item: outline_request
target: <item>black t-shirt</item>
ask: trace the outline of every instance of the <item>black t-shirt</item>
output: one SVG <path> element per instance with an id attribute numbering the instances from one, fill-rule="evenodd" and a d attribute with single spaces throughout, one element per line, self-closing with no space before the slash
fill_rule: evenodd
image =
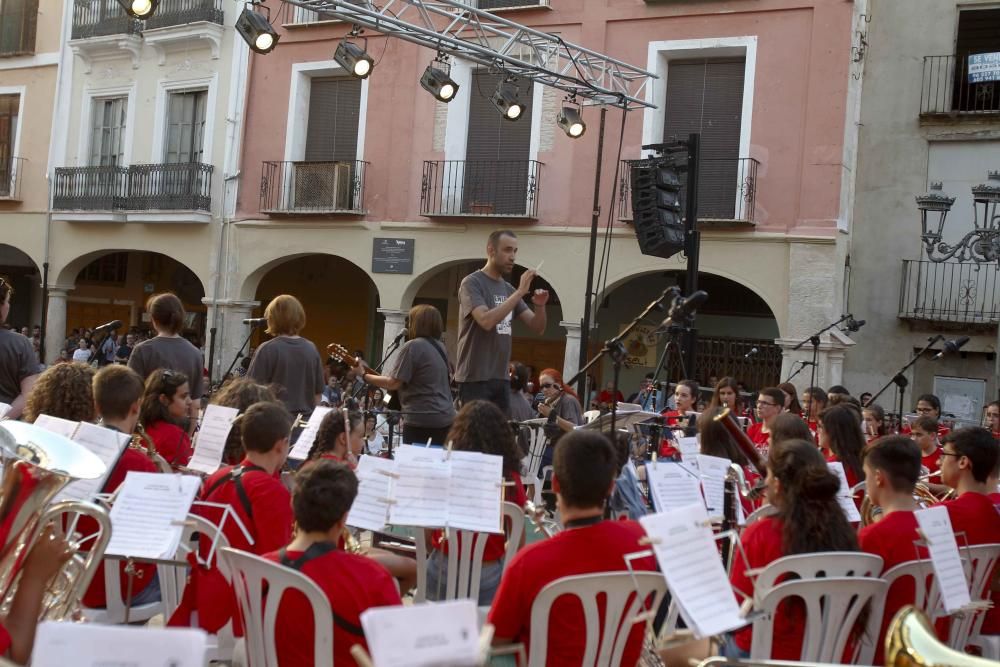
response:
<path id="1" fill-rule="evenodd" d="M 21 394 L 20 384 L 23 379 L 41 372 L 42 368 L 37 359 L 30 339 L 15 332 L 0 327 L 0 402 L 11 403 Z"/>

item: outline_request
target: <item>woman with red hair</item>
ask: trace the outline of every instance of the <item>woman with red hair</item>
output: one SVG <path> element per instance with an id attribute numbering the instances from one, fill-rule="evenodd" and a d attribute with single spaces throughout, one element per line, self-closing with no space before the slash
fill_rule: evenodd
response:
<path id="1" fill-rule="evenodd" d="M 553 368 L 543 369 L 539 377 L 539 385 L 542 391 L 544 399 L 538 406 L 538 412 L 543 417 L 547 417 L 551 423 L 558 425 L 559 432 L 550 436 L 552 446 L 557 441 L 563 432 L 571 431 L 578 425 L 583 424 L 582 408 L 578 396 L 572 388 L 564 383 L 561 373 Z"/>

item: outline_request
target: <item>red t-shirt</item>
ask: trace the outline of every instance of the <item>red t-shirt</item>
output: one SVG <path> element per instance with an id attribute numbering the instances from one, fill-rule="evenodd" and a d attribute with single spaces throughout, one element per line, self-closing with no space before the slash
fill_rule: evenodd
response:
<path id="1" fill-rule="evenodd" d="M 125 448 L 102 489 L 102 493 L 112 493 L 123 483 L 129 471 L 156 473 L 160 470 L 147 456 L 129 447 Z M 83 606 L 94 609 L 102 609 L 107 607 L 104 574 L 105 561 L 101 560 L 93 579 L 82 599 Z M 156 573 L 156 564 L 135 562 L 137 573 L 133 579 L 133 598 L 147 587 Z M 90 535 L 97 531 L 96 523 L 88 517 L 81 517 L 77 527 L 82 535 Z M 125 561 L 117 561 L 120 572 L 122 600 L 124 601 L 126 594 L 128 577 L 124 574 Z"/>
<path id="2" fill-rule="evenodd" d="M 966 492 L 954 500 L 944 503 L 948 510 L 954 533 L 964 532 L 969 545 L 1000 543 L 1000 512 L 994 499 L 986 495 L 973 492 Z M 1000 609 L 996 605 L 987 612 L 981 634 L 1000 634 Z M 992 577 L 987 579 L 987 588 L 983 591 L 971 591 L 974 600 L 988 593 Z M 1000 597 L 993 593 L 992 598 L 996 604 Z M 963 545 L 962 539 L 958 538 L 959 548 Z"/>
<path id="3" fill-rule="evenodd" d="M 603 572 L 626 571 L 624 556 L 645 549 L 638 543 L 645 533 L 636 521 L 603 521 L 597 524 L 563 531 L 551 538 L 525 547 L 507 565 L 489 613 L 488 621 L 495 626 L 495 637 L 524 643 L 530 654 L 530 623 L 532 606 L 540 591 L 548 584 L 563 577 Z M 583 660 L 584 641 L 581 629 L 584 625 L 584 615 L 577 599 L 565 595 L 555 601 L 549 615 L 547 666 L 579 667 Z M 640 654 L 644 630 L 643 624 L 637 624 L 632 628 L 620 665 L 635 666 Z M 656 569 L 655 559 L 649 557 L 631 562 L 635 570 L 652 571 Z M 603 616 L 604 602 L 599 599 L 598 610 Z"/>
<path id="4" fill-rule="evenodd" d="M 924 455 L 921 452 L 921 462 L 923 466 L 927 468 L 930 473 L 929 482 L 939 484 L 941 483 L 941 478 L 939 473 L 942 447 L 935 447 L 935 449 L 930 455 Z"/>
<path id="5" fill-rule="evenodd" d="M 8 631 L 4 625 L 0 624 L 0 655 L 6 655 L 10 649 L 12 644 L 12 639 Z"/>
<path id="6" fill-rule="evenodd" d="M 764 427 L 763 422 L 758 422 L 750 425 L 747 430 L 747 434 L 758 450 L 766 459 L 768 452 L 770 443 L 771 433 L 762 431 Z"/>
<path id="7" fill-rule="evenodd" d="M 207 478 L 202 488 L 201 500 L 228 505 L 240 519 L 254 539 L 254 545 L 250 544 L 235 521 L 229 517 L 221 527 L 232 548 L 259 555 L 275 551 L 289 542 L 291 538 L 293 519 L 290 493 L 278 478 L 264 471 L 248 469 L 242 473 L 241 482 L 250 503 L 252 518 L 245 511 L 233 479 L 218 484 L 234 467 L 226 466 Z M 236 609 L 235 595 L 223 576 L 214 565 L 210 570 L 194 565 L 182 602 L 167 625 L 189 625 L 191 612 L 198 611 L 198 626 L 210 633 L 216 633 L 232 618 L 234 622 L 234 633 L 242 634 Z M 192 510 L 217 524 L 221 519 L 221 509 L 195 506 Z M 203 538 L 200 547 L 202 558 L 207 557 L 210 546 L 209 539 Z M 245 459 L 240 465 L 247 468 L 253 465 Z"/>
<path id="8" fill-rule="evenodd" d="M 300 571 L 316 583 L 328 598 L 334 614 L 348 624 L 361 628 L 360 614 L 368 608 L 403 604 L 395 583 L 390 573 L 379 563 L 366 557 L 335 550 L 310 560 L 303 565 Z M 287 591 L 283 597 L 275 624 L 276 649 L 278 662 L 282 667 L 311 667 L 314 663 L 314 624 L 310 605 L 304 596 L 296 591 Z M 333 629 L 333 665 L 356 665 L 349 649 L 355 644 L 360 644 L 367 650 L 365 639 L 334 622 Z M 302 557 L 305 552 L 288 550 L 285 555 L 292 560 Z M 267 553 L 264 557 L 275 562 L 281 562 L 279 551 Z"/>
<path id="9" fill-rule="evenodd" d="M 864 527 L 859 533 L 859 542 L 862 550 L 882 557 L 884 562 L 883 573 L 902 563 L 927 557 L 926 550 L 921 547 L 919 555 L 914 541 L 920 539 L 917 530 L 918 526 L 913 511 L 895 511 L 886 515 L 881 521 Z M 914 579 L 908 577 L 896 581 L 889 590 L 886 600 L 880 634 L 876 646 L 880 647 L 884 645 L 884 637 L 889 624 L 895 615 L 903 606 L 914 603 L 915 597 Z M 884 658 L 883 652 L 879 650 L 875 655 L 875 664 L 882 665 Z"/>
<path id="10" fill-rule="evenodd" d="M 192 445 L 187 433 L 177 425 L 164 421 L 157 421 L 148 425 L 144 425 L 146 432 L 152 440 L 158 454 L 174 467 L 187 465 L 192 455 Z"/>
<path id="11" fill-rule="evenodd" d="M 598 396 L 598 403 L 610 403 L 612 399 L 612 393 L 608 390 L 605 389 L 600 392 Z M 619 391 L 615 393 L 615 402 L 624 402 L 624 395 Z"/>
<path id="12" fill-rule="evenodd" d="M 502 534 L 491 534 L 487 539 L 484 549 L 483 562 L 494 562 L 504 557 L 506 553 L 506 536 Z M 514 503 L 523 509 L 527 501 L 527 495 L 520 475 L 517 471 L 513 471 L 509 481 L 514 482 L 514 486 L 504 486 L 504 500 Z M 443 531 L 435 530 L 432 536 L 432 541 L 434 548 L 439 549 L 444 554 L 448 554 L 448 541 L 443 539 Z"/>

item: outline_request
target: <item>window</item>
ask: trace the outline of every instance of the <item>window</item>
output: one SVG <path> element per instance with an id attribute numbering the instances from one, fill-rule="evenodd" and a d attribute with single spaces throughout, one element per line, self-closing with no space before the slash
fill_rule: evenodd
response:
<path id="1" fill-rule="evenodd" d="M 13 182 L 15 164 L 14 157 L 19 116 L 20 94 L 5 94 L 0 96 L 0 196 L 6 197 L 10 195 Z"/>
<path id="2" fill-rule="evenodd" d="M 719 59 L 675 60 L 669 62 L 666 86 L 665 117 L 663 136 L 666 141 L 671 137 L 686 138 L 688 134 L 695 132 L 701 133 L 698 215 L 700 219 L 734 219 L 740 165 L 739 154 L 744 83 L 745 57 Z"/>
<path id="3" fill-rule="evenodd" d="M 1000 33 L 1000 9 L 970 9 L 959 12 L 957 37 L 956 42 L 952 110 L 962 112 L 1000 112 L 1000 81 L 983 81 L 975 83 L 969 83 L 969 56 L 974 54 L 993 53 L 1000 51 L 998 40 Z"/>
<path id="4" fill-rule="evenodd" d="M 37 0 L 0 0 L 0 56 L 7 56 L 29 54 L 34 53 L 36 28 L 38 9 Z"/>
<path id="5" fill-rule="evenodd" d="M 192 163 L 204 163 L 204 136 L 206 125 L 206 111 L 208 90 L 195 90 L 197 91 L 171 92 L 168 98 L 167 123 L 167 141 L 164 161 L 169 164 Z"/>
<path id="6" fill-rule="evenodd" d="M 101 257 L 93 261 L 82 269 L 77 280 L 91 282 L 124 284 L 127 278 L 128 258 L 128 252 L 116 252 Z"/>
<path id="7" fill-rule="evenodd" d="M 354 162 L 357 158 L 358 129 L 360 114 L 361 80 L 350 77 L 326 77 L 311 79 L 307 138 L 304 158 L 306 162 L 327 161 Z"/>
<path id="8" fill-rule="evenodd" d="M 128 97 L 93 99 L 91 149 L 90 166 L 121 166 L 124 162 L 124 145 Z"/>

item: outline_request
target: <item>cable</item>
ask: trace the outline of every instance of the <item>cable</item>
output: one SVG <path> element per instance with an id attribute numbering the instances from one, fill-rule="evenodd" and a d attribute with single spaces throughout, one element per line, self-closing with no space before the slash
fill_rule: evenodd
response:
<path id="1" fill-rule="evenodd" d="M 628 110 L 622 107 L 622 119 L 616 161 L 615 175 L 611 191 L 611 196 L 606 225 L 604 243 L 601 262 L 596 283 L 599 287 L 595 289 L 595 293 L 588 298 L 593 298 L 599 294 L 605 295 L 610 265 L 610 257 L 613 226 L 614 208 L 619 180 L 624 134 Z M 598 304 L 595 304 L 593 320 L 595 326 L 597 323 Z"/>

